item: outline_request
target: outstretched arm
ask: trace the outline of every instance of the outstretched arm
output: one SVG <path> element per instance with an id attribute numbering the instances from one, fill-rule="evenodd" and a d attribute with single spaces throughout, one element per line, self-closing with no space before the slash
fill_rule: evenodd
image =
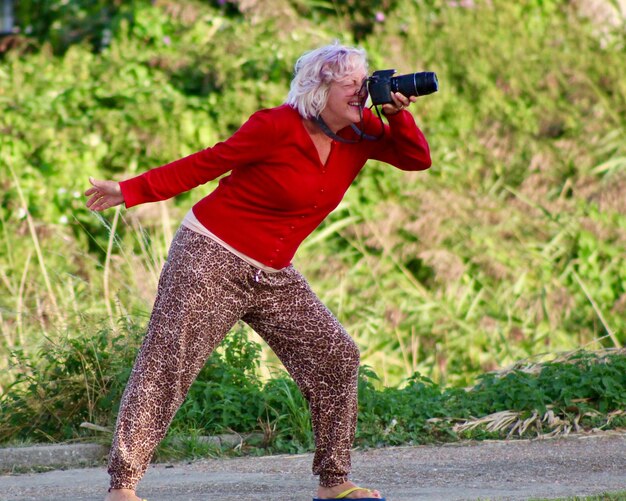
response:
<path id="1" fill-rule="evenodd" d="M 262 110 L 253 114 L 247 122 L 243 124 L 235 134 L 225 141 L 208 148 L 121 182 L 120 186 L 126 208 L 143 203 L 161 201 L 187 191 L 216 178 L 240 166 L 253 164 L 265 158 L 277 141 L 273 133 L 274 127 L 268 110 Z"/>

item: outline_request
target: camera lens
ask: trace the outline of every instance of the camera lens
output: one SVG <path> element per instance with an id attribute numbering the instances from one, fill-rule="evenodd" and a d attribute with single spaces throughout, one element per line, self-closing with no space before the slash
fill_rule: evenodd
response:
<path id="1" fill-rule="evenodd" d="M 401 92 L 405 97 L 426 95 L 438 91 L 438 81 L 435 72 L 420 72 L 394 77 L 391 78 L 391 90 L 395 92 Z"/>

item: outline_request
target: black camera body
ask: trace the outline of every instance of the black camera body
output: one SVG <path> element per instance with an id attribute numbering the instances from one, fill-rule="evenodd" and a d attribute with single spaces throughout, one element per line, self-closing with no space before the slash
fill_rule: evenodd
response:
<path id="1" fill-rule="evenodd" d="M 391 92 L 400 92 L 406 97 L 427 95 L 438 91 L 438 81 L 435 72 L 422 72 L 403 75 L 394 77 L 395 69 L 375 71 L 366 81 L 368 91 L 373 105 L 380 105 L 393 102 L 390 95 Z"/>

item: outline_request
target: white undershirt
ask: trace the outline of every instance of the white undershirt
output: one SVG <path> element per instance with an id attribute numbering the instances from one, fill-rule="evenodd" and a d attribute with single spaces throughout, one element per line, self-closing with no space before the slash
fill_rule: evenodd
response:
<path id="1" fill-rule="evenodd" d="M 270 273 L 275 273 L 281 270 L 269 267 L 238 251 L 208 230 L 196 217 L 192 210 L 190 209 L 185 216 L 181 224 L 187 228 L 211 239 L 244 261 L 258 269 Z"/>

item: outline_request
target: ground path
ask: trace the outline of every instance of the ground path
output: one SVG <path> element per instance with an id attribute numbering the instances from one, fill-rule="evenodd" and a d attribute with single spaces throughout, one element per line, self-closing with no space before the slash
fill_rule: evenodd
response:
<path id="1" fill-rule="evenodd" d="M 438 446 L 397 447 L 353 452 L 355 480 L 364 485 L 374 486 L 386 494 L 388 501 L 522 500 L 598 494 L 608 491 L 626 491 L 626 433 L 615 432 L 606 434 L 545 440 L 466 443 Z M 137 493 L 151 501 L 249 501 L 260 500 L 283 501 L 310 501 L 315 488 L 315 478 L 310 474 L 311 454 L 202 460 L 188 463 L 161 464 L 151 466 Z M 52 471 L 44 473 L 0 476 L 0 500 L 33 500 L 58 501 L 101 500 L 108 480 L 104 467 Z"/>

